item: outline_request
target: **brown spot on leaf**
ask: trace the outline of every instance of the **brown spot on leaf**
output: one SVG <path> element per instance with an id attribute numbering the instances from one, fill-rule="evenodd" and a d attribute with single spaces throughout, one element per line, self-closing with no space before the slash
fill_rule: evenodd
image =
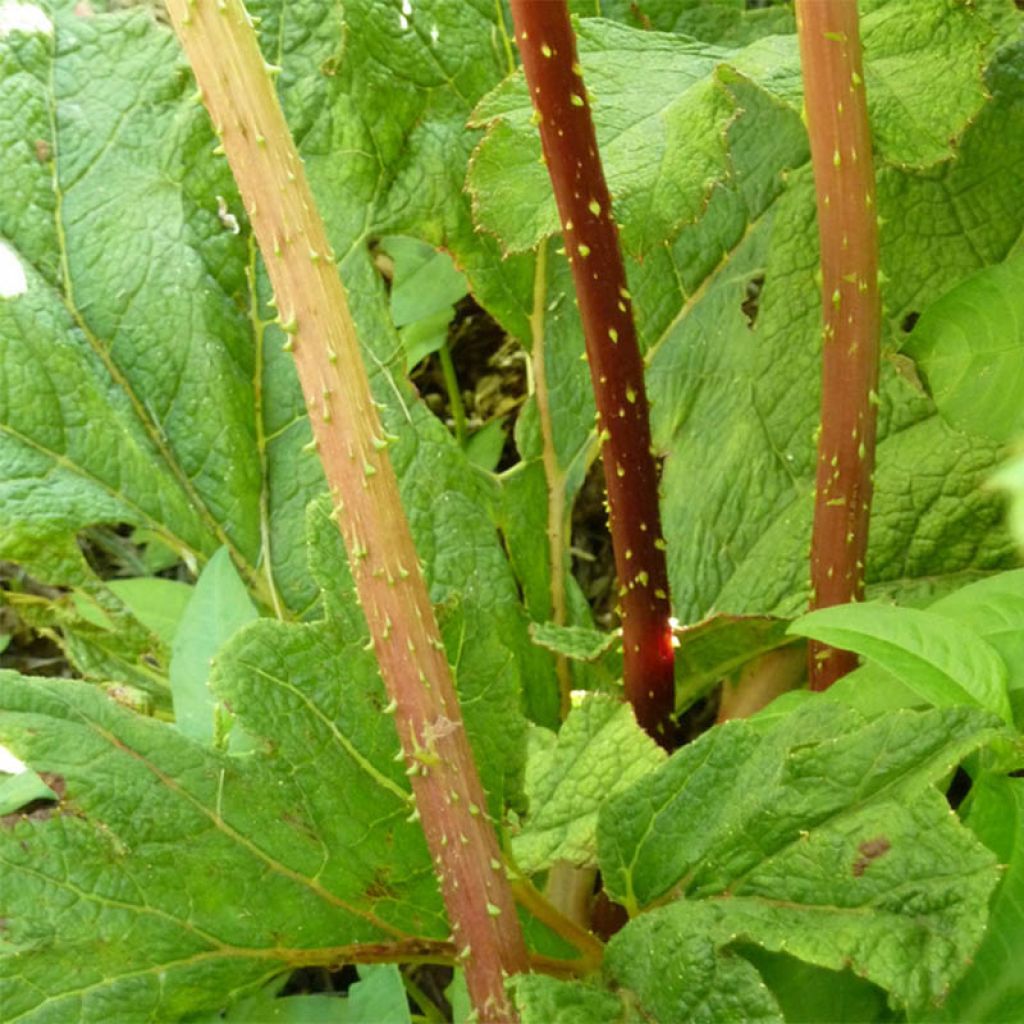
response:
<path id="1" fill-rule="evenodd" d="M 865 841 L 858 846 L 858 851 L 860 855 L 854 863 L 852 870 L 854 877 L 861 877 L 870 864 L 888 852 L 891 848 L 891 844 L 886 836 L 877 836 Z"/>
<path id="2" fill-rule="evenodd" d="M 44 139 L 36 139 L 33 144 L 36 157 L 39 163 L 44 164 L 50 161 L 52 154 L 52 148 L 49 142 Z"/>
<path id="3" fill-rule="evenodd" d="M 382 868 L 379 868 L 375 871 L 373 879 L 367 887 L 365 891 L 367 898 L 373 902 L 375 902 L 385 899 L 394 899 L 396 895 L 395 891 L 388 881 L 389 872 Z"/>

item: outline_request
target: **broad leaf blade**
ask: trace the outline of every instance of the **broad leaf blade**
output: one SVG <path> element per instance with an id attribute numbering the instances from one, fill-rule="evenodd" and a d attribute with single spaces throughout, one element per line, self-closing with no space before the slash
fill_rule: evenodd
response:
<path id="1" fill-rule="evenodd" d="M 612 895 L 634 910 L 673 892 L 684 901 L 642 916 L 631 927 L 654 916 L 705 915 L 703 926 L 720 946 L 740 938 L 837 970 L 849 964 L 907 1004 L 918 1007 L 938 997 L 949 977 L 959 972 L 982 934 L 988 897 L 998 878 L 993 859 L 950 814 L 947 803 L 932 786 L 960 759 L 989 738 L 994 718 L 972 709 L 954 708 L 922 712 L 897 712 L 869 723 L 852 711 L 820 699 L 797 707 L 784 718 L 761 729 L 742 721 L 715 728 L 601 809 L 598 838 L 602 874 Z"/>
<path id="2" fill-rule="evenodd" d="M 900 711 L 869 722 L 853 710 L 819 699 L 798 707 L 769 728 L 760 729 L 742 720 L 716 727 L 676 753 L 658 770 L 603 806 L 599 822 L 599 855 L 609 893 L 636 910 L 681 884 L 693 895 L 720 893 L 779 850 L 818 828 L 837 828 L 848 805 L 868 806 L 925 790 L 961 757 L 988 739 L 992 718 L 978 709 L 959 707 L 920 712 Z M 688 827 L 691 820 L 701 820 L 701 830 Z"/>
<path id="3" fill-rule="evenodd" d="M 626 248 L 637 255 L 648 251 L 663 238 L 676 234 L 683 223 L 697 219 L 715 183 L 728 175 L 724 132 L 734 108 L 711 74 L 725 52 L 687 39 L 632 29 L 593 19 L 578 23 L 577 39 L 587 87 L 594 95 L 594 115 L 606 176 L 617 201 L 615 212 Z M 558 220 L 545 169 L 539 162 L 540 146 L 524 81 L 519 77 L 507 81 L 483 100 L 472 115 L 475 126 L 492 125 L 473 158 L 469 180 L 477 223 L 498 236 L 509 253 L 529 249 L 558 231 Z M 685 141 L 690 159 L 684 161 L 669 159 Z M 644 76 L 629 74 L 641 62 Z"/>
<path id="4" fill-rule="evenodd" d="M 742 957 L 721 948 L 722 943 L 714 933 L 714 915 L 707 906 L 681 903 L 638 917 L 613 939 L 607 950 L 607 970 L 615 981 L 634 993 L 641 1006 L 642 1019 L 652 1019 L 663 1024 L 682 1020 L 705 1024 L 745 1021 L 760 1024 L 782 1024 L 783 1018 L 778 1004 L 752 965 Z"/>
<path id="5" fill-rule="evenodd" d="M 522 1024 L 592 1024 L 597 1021 L 615 1024 L 630 1019 L 619 999 L 614 994 L 596 986 L 577 981 L 565 982 L 540 974 L 522 974 L 512 980 L 511 984 Z"/>

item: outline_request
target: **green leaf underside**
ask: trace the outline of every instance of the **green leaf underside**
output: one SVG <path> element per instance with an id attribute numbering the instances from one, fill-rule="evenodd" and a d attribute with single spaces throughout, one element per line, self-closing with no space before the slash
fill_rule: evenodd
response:
<path id="1" fill-rule="evenodd" d="M 968 703 L 987 709 L 1010 723 L 1012 717 L 1007 692 L 1007 667 L 996 650 L 972 630 L 947 617 L 918 609 L 861 603 L 816 610 L 796 621 L 791 627 L 792 632 L 844 649 L 851 650 L 877 663 L 930 704 L 944 706 Z"/>
<path id="2" fill-rule="evenodd" d="M 734 675 L 746 664 L 758 656 L 786 645 L 788 621 L 766 617 L 716 615 L 696 624 L 676 630 L 678 645 L 676 652 L 677 710 L 683 710 L 719 682 Z"/>
<path id="3" fill-rule="evenodd" d="M 572 710 L 557 735 L 536 726 L 531 732 L 531 755 L 527 763 L 526 790 L 530 810 L 520 830 L 512 834 L 512 850 L 517 866 L 530 875 L 562 860 L 578 866 L 597 866 L 596 833 L 599 808 L 608 797 L 623 790 L 663 762 L 663 752 L 637 725 L 631 709 L 616 699 L 594 695 L 580 707 Z"/>
<path id="4" fill-rule="evenodd" d="M 827 700 L 801 705 L 768 729 L 737 721 L 710 731 L 601 809 L 598 831 L 599 861 L 609 894 L 634 910 L 672 894 L 685 900 L 641 916 L 615 940 L 625 946 L 630 930 L 658 914 L 679 923 L 683 934 L 700 925 L 719 947 L 738 937 L 834 970 L 849 965 L 910 1006 L 922 1006 L 938 998 L 950 975 L 959 974 L 983 932 L 987 899 L 998 878 L 993 857 L 958 824 L 933 784 L 989 736 L 994 718 L 968 708 L 896 712 L 873 721 Z"/>
<path id="5" fill-rule="evenodd" d="M 0 397 L 0 555 L 31 560 L 40 577 L 57 582 L 83 571 L 73 532 L 92 522 L 126 522 L 146 527 L 202 561 L 225 542 L 256 598 L 286 616 L 309 615 L 319 593 L 307 571 L 303 541 L 305 506 L 324 489 L 290 358 L 267 302 L 270 294 L 225 162 L 212 153 L 215 140 L 169 30 L 141 12 L 80 17 L 62 5 L 53 11 L 54 33 L 12 33 L 1 42 L 16 58 L 4 63 L 5 82 L 21 100 L 16 119 L 4 121 L 3 168 L 36 203 L 0 203 L 0 233 L 27 277 L 26 293 L 0 303 L 0 351 L 7 388 Z M 251 13 L 264 18 L 263 46 L 281 66 L 285 106 L 304 151 L 336 251 L 347 255 L 342 270 L 388 426 L 404 436 L 394 456 L 413 529 L 438 601 L 459 597 L 476 660 L 489 662 L 490 691 L 514 717 L 521 672 L 547 685 L 543 657 L 528 640 L 509 571 L 493 530 L 489 496 L 444 431 L 401 380 L 401 345 L 389 322 L 386 294 L 370 260 L 369 241 L 383 218 L 376 169 L 358 161 L 323 161 L 321 153 L 349 147 L 398 154 L 402 137 L 350 110 L 342 87 L 366 88 L 379 102 L 385 93 L 354 67 L 330 81 L 316 71 L 336 50 L 341 24 L 317 3 L 291 4 L 284 22 L 270 5 L 256 4 Z M 508 772 L 521 757 L 522 727 L 502 731 Z M 371 31 L 375 19 L 352 4 L 345 10 L 350 31 Z M 494 82 L 493 64 L 475 70 L 477 95 Z M 334 110 L 330 137 L 311 127 L 323 110 Z M 415 111 L 392 106 L 395 127 Z M 118 69 L 118 78 L 92 73 L 95 65 Z M 32 347 L 45 345 L 45 361 Z"/>
<path id="6" fill-rule="evenodd" d="M 596 661 L 621 640 L 615 632 L 607 632 L 576 626 L 563 626 L 549 622 L 531 624 L 530 633 L 535 643 L 565 657 L 581 661 Z"/>

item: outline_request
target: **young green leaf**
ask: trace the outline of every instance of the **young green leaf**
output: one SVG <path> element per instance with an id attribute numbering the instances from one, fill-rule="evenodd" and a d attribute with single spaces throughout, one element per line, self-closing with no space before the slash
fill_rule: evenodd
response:
<path id="1" fill-rule="evenodd" d="M 468 287 L 464 276 L 456 270 L 448 255 L 417 239 L 403 236 L 386 236 L 380 240 L 380 248 L 390 256 L 394 263 L 390 301 L 392 319 L 400 334 L 406 353 L 406 365 L 410 370 L 424 358 L 441 348 L 446 342 L 448 327 L 454 314 L 454 304 L 466 295 Z"/>
<path id="2" fill-rule="evenodd" d="M 974 631 L 997 651 L 1006 665 L 1008 694 L 1018 727 L 1024 722 L 1024 570 L 1013 570 L 996 574 L 952 592 L 931 604 L 928 609 L 931 613 L 950 618 Z"/>
<path id="3" fill-rule="evenodd" d="M 380 246 L 394 261 L 390 306 L 395 326 L 402 327 L 442 312 L 451 313 L 453 305 L 467 294 L 467 284 L 464 276 L 456 270 L 448 255 L 417 239 L 403 236 L 386 236 L 380 239 Z"/>
<path id="4" fill-rule="evenodd" d="M 1009 441 L 1024 431 L 1024 417 L 1018 400 L 1024 377 L 1024 250 L 967 278 L 925 309 L 902 349 L 915 360 L 941 415 L 956 429 L 993 438 L 997 441 Z"/>
<path id="5" fill-rule="evenodd" d="M 972 704 L 996 713 L 1008 723 L 1013 721 L 1007 691 L 1007 667 L 995 650 L 973 631 L 955 621 L 924 610 L 869 603 L 861 603 L 819 609 L 797 620 L 790 628 L 791 632 L 810 637 L 828 645 L 855 652 L 878 663 L 933 706 Z"/>
<path id="6" fill-rule="evenodd" d="M 180 622 L 193 593 L 192 587 L 179 581 L 150 576 L 125 579 L 115 579 L 107 581 L 106 585 L 127 607 L 134 616 L 168 646 L 173 644 Z"/>
<path id="7" fill-rule="evenodd" d="M 246 588 L 233 564 L 228 550 L 222 547 L 209 561 L 200 576 L 182 616 L 173 644 L 169 675 L 177 727 L 189 738 L 208 744 L 214 741 L 216 733 L 215 721 L 216 699 L 209 687 L 210 669 L 218 652 L 238 630 L 259 617 Z"/>

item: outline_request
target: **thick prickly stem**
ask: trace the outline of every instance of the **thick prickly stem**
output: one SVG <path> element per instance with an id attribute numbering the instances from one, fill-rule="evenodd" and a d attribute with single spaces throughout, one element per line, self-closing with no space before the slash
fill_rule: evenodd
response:
<path id="1" fill-rule="evenodd" d="M 811 560 L 812 608 L 861 600 L 863 592 L 875 449 L 880 323 L 878 236 L 872 150 L 865 95 L 856 3 L 851 0 L 797 0 L 796 8 L 805 90 L 805 104 L 816 186 L 822 275 L 823 315 L 822 400 Z M 809 667 L 812 687 L 822 691 L 857 664 L 852 653 L 812 644 Z"/>
<path id="2" fill-rule="evenodd" d="M 598 152 L 593 122 L 566 4 L 562 1 L 511 0 L 515 30 L 561 220 L 566 253 L 571 264 L 597 406 L 612 539 L 621 591 L 625 691 L 642 726 L 663 745 L 670 745 L 671 715 L 674 709 L 674 680 L 666 561 L 657 543 L 661 536 L 656 462 L 652 456 L 644 373 L 611 203 Z"/>
<path id="3" fill-rule="evenodd" d="M 370 389 L 343 287 L 300 160 L 278 104 L 274 85 L 240 0 L 169 0 L 168 10 L 193 67 L 214 123 L 222 126 L 222 143 L 247 210 L 283 315 L 281 324 L 290 343 L 352 572 L 394 716 L 415 799 L 409 820 L 421 820 L 431 855 L 438 859 L 440 884 L 459 948 L 467 952 L 466 975 L 470 995 L 481 1021 L 513 1021 L 516 1015 L 503 987 L 507 976 L 527 969 L 526 952 L 507 878 L 489 867 L 501 852 L 488 816 L 469 810 L 485 806 L 484 794 L 461 719 L 452 678 L 400 498 L 378 414 Z"/>

